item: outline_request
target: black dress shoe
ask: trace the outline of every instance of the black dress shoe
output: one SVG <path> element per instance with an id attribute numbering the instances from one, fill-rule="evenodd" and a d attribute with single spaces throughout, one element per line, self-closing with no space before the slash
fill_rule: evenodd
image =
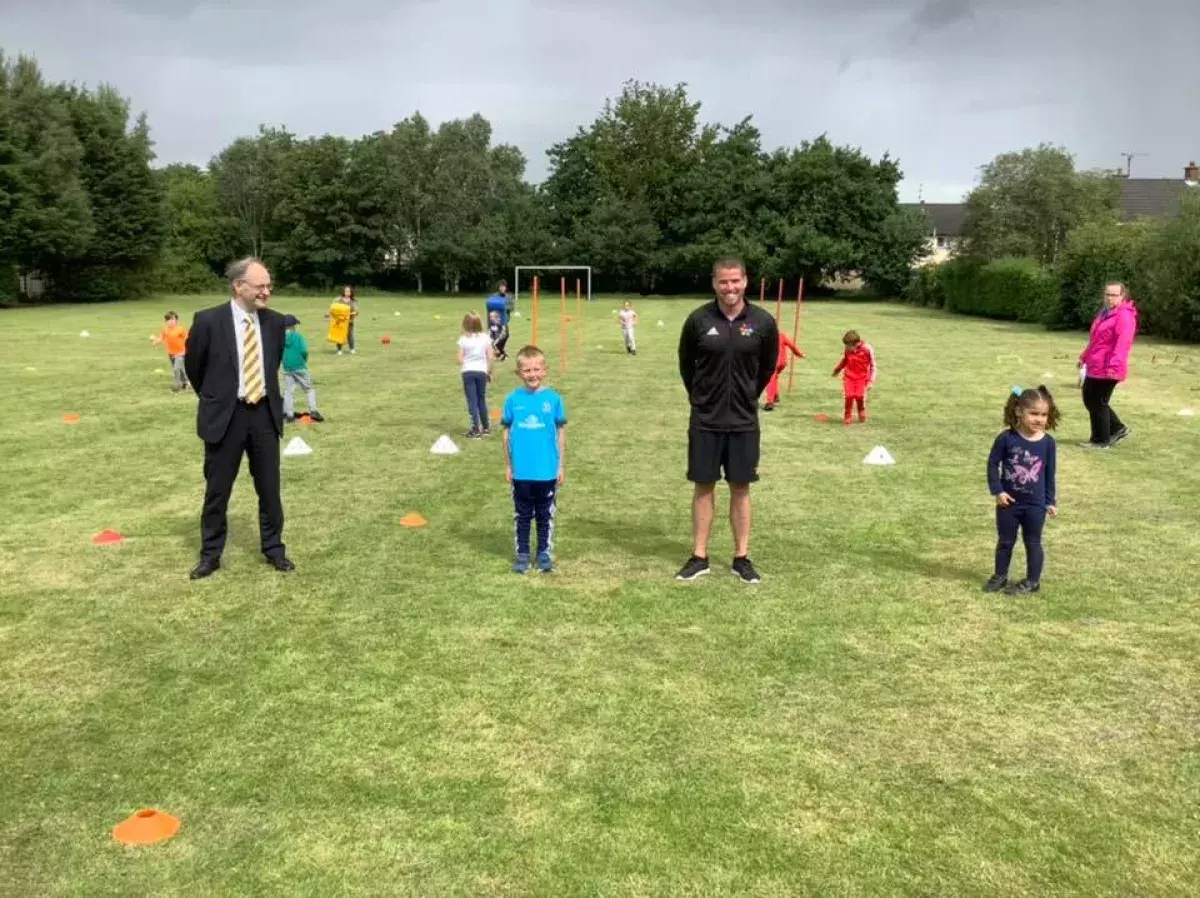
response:
<path id="1" fill-rule="evenodd" d="M 220 561 L 213 559 L 203 559 L 190 571 L 189 578 L 192 580 L 202 579 L 212 575 L 220 568 Z"/>
<path id="2" fill-rule="evenodd" d="M 267 558 L 268 563 L 272 565 L 278 572 L 289 572 L 295 570 L 295 566 L 293 562 L 285 556 L 281 555 L 279 556 L 272 556 Z"/>

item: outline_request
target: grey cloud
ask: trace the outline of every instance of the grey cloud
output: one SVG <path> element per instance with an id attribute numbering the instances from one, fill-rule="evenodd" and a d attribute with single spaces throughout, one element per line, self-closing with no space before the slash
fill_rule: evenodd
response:
<path id="1" fill-rule="evenodd" d="M 496 139 L 521 146 L 535 180 L 545 175 L 545 148 L 590 122 L 629 77 L 669 84 L 685 81 L 705 120 L 731 122 L 752 113 L 768 147 L 795 144 L 823 132 L 875 155 L 889 149 L 906 172 L 905 195 L 912 199 L 923 182 L 927 199 L 957 199 L 994 154 L 1045 140 L 1066 144 L 1085 165 L 1117 166 L 1122 150 L 1141 149 L 1134 173 L 1173 176 L 1187 157 L 1200 156 L 1200 119 L 1189 114 L 1200 66 L 1192 46 L 1200 27 L 1200 7 L 1191 0 L 1096 0 L 741 0 L 313 0 L 4 0 L 4 51 L 37 55 L 49 79 L 112 84 L 148 113 L 161 160 L 204 162 L 236 136 L 253 133 L 260 123 L 283 124 L 302 135 L 330 132 L 354 136 L 385 128 L 418 110 L 436 122 L 480 111 L 493 122 Z"/>

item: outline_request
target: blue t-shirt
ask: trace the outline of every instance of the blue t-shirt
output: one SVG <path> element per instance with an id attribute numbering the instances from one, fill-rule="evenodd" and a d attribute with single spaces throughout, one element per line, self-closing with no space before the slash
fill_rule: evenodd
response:
<path id="1" fill-rule="evenodd" d="M 509 429 L 509 439 L 513 480 L 552 481 L 557 479 L 560 461 L 557 440 L 557 429 L 566 423 L 565 408 L 561 397 L 552 389 L 543 386 L 533 393 L 523 386 L 511 392 L 505 400 L 500 424 Z"/>
<path id="2" fill-rule="evenodd" d="M 1002 432 L 995 440 L 988 461 L 988 480 L 990 492 L 994 496 L 1006 491 L 1019 505 L 1043 507 L 1056 504 L 1056 445 L 1054 439 L 1046 433 L 1040 440 L 1032 441 L 1011 429 Z"/>
<path id="3" fill-rule="evenodd" d="M 509 307 L 510 297 L 499 294 L 494 294 L 486 300 L 486 309 L 489 315 L 493 311 L 499 312 L 501 324 L 507 325 L 509 321 Z"/>

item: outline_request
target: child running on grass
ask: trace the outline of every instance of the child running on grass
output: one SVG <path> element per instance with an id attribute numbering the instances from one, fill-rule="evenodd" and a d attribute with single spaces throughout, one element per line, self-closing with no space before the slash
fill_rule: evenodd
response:
<path id="1" fill-rule="evenodd" d="M 491 341 L 495 358 L 501 361 L 508 359 L 505 349 L 509 336 L 508 326 L 504 323 L 500 312 L 492 309 L 489 313 L 489 337 Z"/>
<path id="2" fill-rule="evenodd" d="M 843 373 L 843 385 L 844 405 L 843 424 L 851 424 L 853 407 L 857 406 L 859 422 L 864 423 L 868 418 L 865 401 L 868 390 L 874 384 L 876 373 L 875 355 L 872 346 L 861 339 L 857 332 L 850 330 L 843 336 L 844 353 L 842 359 L 834 370 L 832 376 Z"/>
<path id="3" fill-rule="evenodd" d="M 1061 416 L 1050 393 L 1044 385 L 1034 389 L 1014 388 L 1005 406 L 1004 417 L 1006 428 L 996 439 L 989 455 L 987 472 L 989 488 L 996 501 L 996 521 L 998 534 L 994 574 L 983 587 L 986 592 L 1004 591 L 1011 595 L 1030 595 L 1039 592 L 1044 560 L 1041 538 L 1046 516 L 1057 516 L 1056 477 L 1056 443 L 1046 432 L 1057 426 Z M 1015 584 L 1008 585 L 1008 572 L 1019 529 L 1022 535 L 1026 551 L 1027 577 Z"/>
<path id="4" fill-rule="evenodd" d="M 171 361 L 173 378 L 172 391 L 176 393 L 189 387 L 185 369 L 185 360 L 186 344 L 188 333 L 187 329 L 180 324 L 177 312 L 169 311 L 164 317 L 165 323 L 159 334 L 153 338 L 153 344 L 165 346 Z"/>
<path id="5" fill-rule="evenodd" d="M 637 356 L 635 329 L 639 319 L 637 313 L 634 309 L 631 301 L 626 300 L 623 305 L 618 315 L 618 321 L 621 327 L 626 348 L 628 354 Z"/>
<path id="6" fill-rule="evenodd" d="M 566 415 L 563 400 L 557 392 L 545 385 L 547 366 L 544 354 L 536 346 L 527 345 L 517 354 L 517 372 L 523 384 L 506 397 L 501 417 L 506 463 L 506 480 L 511 483 L 515 510 L 516 558 L 511 570 L 525 575 L 531 568 L 531 522 L 537 521 L 536 565 L 541 573 L 554 572 L 553 543 L 557 488 L 564 480 L 565 435 Z"/>
<path id="7" fill-rule="evenodd" d="M 462 324 L 462 334 L 458 341 L 458 360 L 471 423 L 466 436 L 472 439 L 491 435 L 486 396 L 487 385 L 490 381 L 493 355 L 493 348 L 488 334 L 483 333 L 482 320 L 477 312 L 472 311 L 465 315 Z"/>
<path id="8" fill-rule="evenodd" d="M 295 420 L 295 409 L 294 394 L 297 387 L 305 391 L 310 418 L 318 423 L 325 420 L 318 410 L 315 390 L 307 367 L 308 351 L 306 340 L 297 329 L 299 321 L 294 315 L 288 314 L 283 317 L 286 331 L 282 361 L 284 377 L 283 409 L 285 421 L 290 422 Z"/>

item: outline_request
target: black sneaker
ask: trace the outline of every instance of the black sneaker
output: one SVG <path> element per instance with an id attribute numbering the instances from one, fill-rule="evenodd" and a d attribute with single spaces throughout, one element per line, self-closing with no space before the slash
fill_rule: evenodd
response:
<path id="1" fill-rule="evenodd" d="M 1124 439 L 1130 435 L 1130 429 L 1128 426 L 1124 426 L 1113 435 L 1112 435 L 1108 444 L 1110 447 L 1115 445 L 1120 441 Z"/>
<path id="2" fill-rule="evenodd" d="M 682 581 L 691 581 L 710 573 L 710 567 L 707 559 L 693 555 L 689 559 L 676 575 L 676 579 Z"/>
<path id="3" fill-rule="evenodd" d="M 732 573 L 745 583 L 760 583 L 760 577 L 748 557 L 734 558 L 731 569 Z"/>
<path id="4" fill-rule="evenodd" d="M 311 420 L 318 422 L 322 422 L 325 420 L 323 416 L 319 411 L 314 410 L 310 412 L 310 416 Z"/>
<path id="5" fill-rule="evenodd" d="M 773 411 L 775 407 L 773 403 L 766 403 L 761 409 L 765 412 L 769 412 Z"/>
<path id="6" fill-rule="evenodd" d="M 463 435 L 469 439 L 478 439 L 481 435 L 480 431 L 475 428 L 473 428 Z"/>
<path id="7" fill-rule="evenodd" d="M 993 575 L 985 584 L 982 589 L 986 593 L 996 593 L 1002 591 L 1008 584 L 1007 576 Z"/>
<path id="8" fill-rule="evenodd" d="M 1016 596 L 1027 596 L 1040 592 L 1040 582 L 1024 579 L 1005 588 L 1005 594 Z"/>
<path id="9" fill-rule="evenodd" d="M 484 437 L 488 437 L 492 435 L 492 430 L 488 427 L 484 427 L 480 432 L 480 436 Z"/>

